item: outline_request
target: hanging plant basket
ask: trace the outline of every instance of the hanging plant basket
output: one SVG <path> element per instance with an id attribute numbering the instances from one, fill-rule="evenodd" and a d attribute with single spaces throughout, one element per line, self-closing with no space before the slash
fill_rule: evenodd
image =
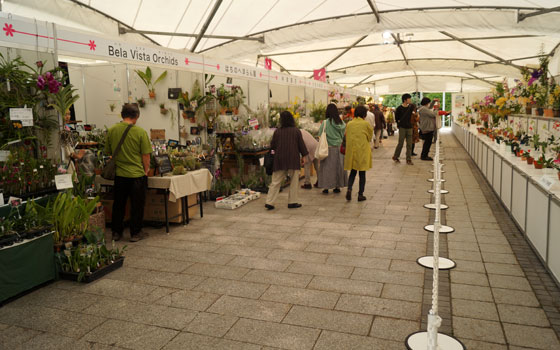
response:
<path id="1" fill-rule="evenodd" d="M 169 110 L 165 108 L 160 108 L 160 113 L 163 115 L 167 115 L 167 114 Z"/>
<path id="2" fill-rule="evenodd" d="M 149 98 L 151 99 L 155 99 L 156 95 L 155 91 L 151 90 L 153 91 L 149 91 Z"/>

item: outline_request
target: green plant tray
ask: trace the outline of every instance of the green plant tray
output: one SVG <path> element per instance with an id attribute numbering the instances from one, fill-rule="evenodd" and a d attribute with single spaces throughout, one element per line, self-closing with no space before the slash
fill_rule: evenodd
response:
<path id="1" fill-rule="evenodd" d="M 83 283 L 89 283 L 94 281 L 119 268 L 123 266 L 124 260 L 124 256 L 114 261 L 112 264 L 103 267 L 94 271 L 90 274 L 85 276 L 80 282 Z M 79 273 L 73 272 L 59 272 L 59 278 L 65 280 L 78 281 Z"/>

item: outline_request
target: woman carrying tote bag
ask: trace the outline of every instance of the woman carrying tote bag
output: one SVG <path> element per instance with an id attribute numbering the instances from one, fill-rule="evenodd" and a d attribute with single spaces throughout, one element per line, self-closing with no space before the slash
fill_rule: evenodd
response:
<path id="1" fill-rule="evenodd" d="M 326 119 L 319 129 L 319 133 L 320 137 L 325 137 L 328 145 L 328 156 L 321 160 L 318 173 L 318 186 L 323 189 L 323 194 L 328 194 L 330 188 L 335 193 L 340 193 L 340 188 L 347 186 L 348 180 L 347 173 L 344 169 L 344 155 L 341 153 L 340 148 L 344 137 L 346 126 L 341 119 L 336 105 L 331 103 L 327 106 L 326 113 Z M 320 143 L 318 150 L 321 146 Z"/>

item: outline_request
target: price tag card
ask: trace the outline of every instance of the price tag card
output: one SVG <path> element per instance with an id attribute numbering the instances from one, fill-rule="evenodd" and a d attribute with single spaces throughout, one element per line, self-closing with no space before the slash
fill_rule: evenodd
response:
<path id="1" fill-rule="evenodd" d="M 550 189 L 554 184 L 556 180 L 552 177 L 543 175 L 538 181 L 548 192 Z"/>
<path id="2" fill-rule="evenodd" d="M 259 123 L 257 119 L 250 119 L 248 122 L 251 127 L 255 127 L 259 125 Z"/>
<path id="3" fill-rule="evenodd" d="M 10 153 L 10 151 L 8 151 L 2 150 L 4 151 L 0 151 L 0 162 L 4 162 L 8 160 Z"/>
<path id="4" fill-rule="evenodd" d="M 3 206 L 4 204 L 4 200 L 3 193 L 0 193 L 0 206 Z"/>
<path id="5" fill-rule="evenodd" d="M 33 126 L 33 115 L 32 108 L 10 108 L 9 112 L 10 114 L 10 120 L 15 121 L 21 121 L 22 126 Z"/>
<path id="6" fill-rule="evenodd" d="M 55 175 L 55 182 L 57 190 L 67 189 L 69 188 L 73 188 L 72 175 L 70 174 L 64 174 L 62 175 Z"/>

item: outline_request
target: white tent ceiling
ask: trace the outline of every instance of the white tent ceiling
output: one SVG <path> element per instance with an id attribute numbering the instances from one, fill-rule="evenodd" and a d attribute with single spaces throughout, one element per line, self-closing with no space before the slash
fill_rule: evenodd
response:
<path id="1" fill-rule="evenodd" d="M 143 31 L 153 31 L 159 34 L 120 34 L 138 41 L 151 41 L 165 47 L 200 52 L 211 57 L 217 57 L 251 65 L 262 64 L 264 56 L 273 58 L 275 68 L 300 76 L 312 76 L 312 70 L 325 67 L 332 83 L 374 89 L 377 94 L 417 90 L 430 91 L 489 90 L 493 81 L 520 76 L 516 66 L 538 63 L 539 52 L 552 55 L 560 42 L 560 0 L 344 0 L 166 0 L 5 0 L 2 11 L 105 33 L 114 36 L 119 35 L 118 27 Z M 383 38 L 383 31 L 391 31 L 390 41 Z M 225 36 L 238 38 L 218 39 L 205 36 Z M 254 38 L 263 38 L 265 42 L 258 42 Z M 193 34 L 188 37 L 179 34 Z"/>

